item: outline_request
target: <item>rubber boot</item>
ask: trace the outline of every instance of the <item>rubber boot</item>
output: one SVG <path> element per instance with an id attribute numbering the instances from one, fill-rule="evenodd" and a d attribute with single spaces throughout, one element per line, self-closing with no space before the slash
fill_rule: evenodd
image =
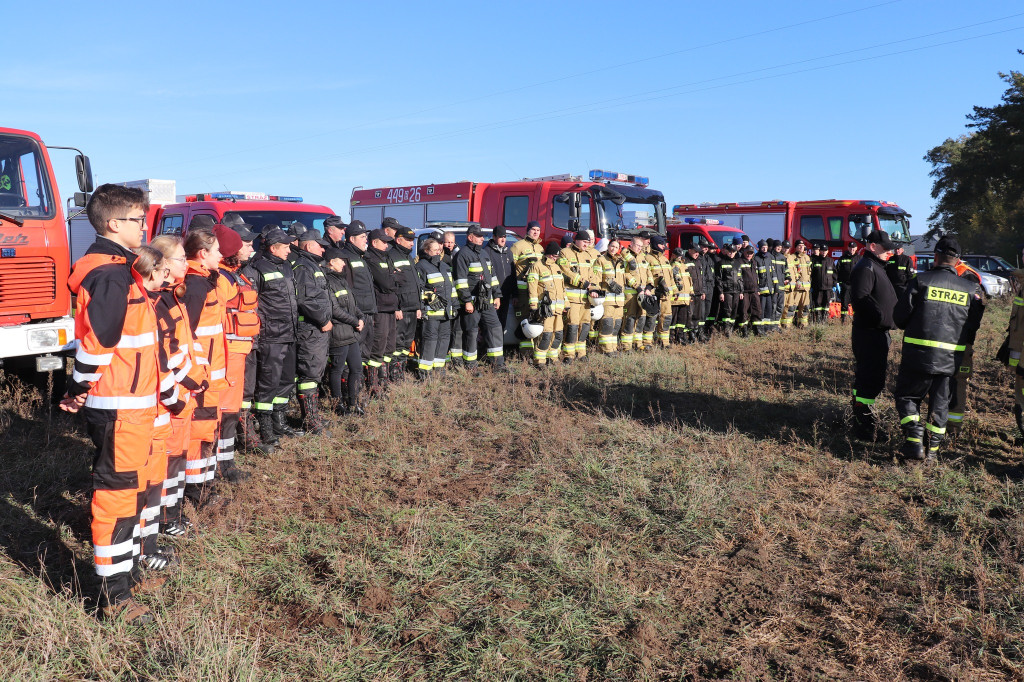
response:
<path id="1" fill-rule="evenodd" d="M 257 431 L 255 418 L 251 411 L 244 409 L 240 411 L 239 424 L 240 427 L 238 432 L 241 439 L 241 449 L 246 452 L 253 452 L 265 455 L 273 454 L 274 448 L 272 444 L 263 442 L 260 435 Z"/>
<path id="2" fill-rule="evenodd" d="M 306 434 L 311 434 L 316 435 L 323 432 L 325 428 L 319 413 L 318 398 L 316 389 L 298 395 L 298 399 L 302 416 L 302 426 Z"/>
<path id="3" fill-rule="evenodd" d="M 904 441 L 901 447 L 901 453 L 907 462 L 919 462 L 925 460 L 924 430 L 919 421 L 913 421 L 902 425 L 902 429 L 904 434 Z"/>
<path id="4" fill-rule="evenodd" d="M 878 442 L 881 438 L 877 426 L 877 421 L 873 410 L 870 405 L 854 400 L 853 405 L 854 427 L 854 437 L 868 442 Z"/>
<path id="5" fill-rule="evenodd" d="M 936 463 L 940 447 L 944 439 L 943 435 L 932 432 L 927 432 L 927 445 L 926 458 L 929 463 Z"/>
<path id="6" fill-rule="evenodd" d="M 294 429 L 288 425 L 286 421 L 285 410 L 286 405 L 276 405 L 272 412 L 273 422 L 273 433 L 279 436 L 294 437 L 305 435 L 305 432 L 300 429 Z"/>
<path id="7" fill-rule="evenodd" d="M 279 437 L 274 433 L 273 420 L 273 412 L 267 411 L 258 411 L 254 414 L 258 425 L 260 433 L 259 435 L 261 444 L 265 447 L 271 447 L 279 443 Z"/>

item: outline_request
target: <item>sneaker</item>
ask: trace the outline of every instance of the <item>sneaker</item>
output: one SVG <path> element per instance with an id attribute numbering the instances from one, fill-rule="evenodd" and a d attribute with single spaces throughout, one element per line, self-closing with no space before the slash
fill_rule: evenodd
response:
<path id="1" fill-rule="evenodd" d="M 119 620 L 127 624 L 138 625 L 147 624 L 153 622 L 154 618 L 148 607 L 130 598 L 116 604 L 105 606 L 99 610 L 99 616 L 101 620 Z"/>

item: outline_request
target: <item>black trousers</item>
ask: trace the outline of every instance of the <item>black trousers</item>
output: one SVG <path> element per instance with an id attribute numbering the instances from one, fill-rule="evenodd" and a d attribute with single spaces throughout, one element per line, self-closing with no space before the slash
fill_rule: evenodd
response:
<path id="1" fill-rule="evenodd" d="M 416 336 L 417 324 L 416 310 L 403 310 L 403 318 L 400 320 L 396 320 L 396 333 L 395 356 L 396 361 L 404 362 L 408 361 L 411 355 L 412 344 Z"/>
<path id="2" fill-rule="evenodd" d="M 396 339 L 397 329 L 394 311 L 380 312 L 374 315 L 374 337 L 370 355 L 369 366 L 378 367 L 391 363 L 396 347 Z"/>
<path id="3" fill-rule="evenodd" d="M 853 326 L 851 334 L 852 346 L 855 362 L 855 372 L 853 394 L 856 401 L 870 406 L 885 387 L 889 348 L 891 344 L 890 333 L 886 330 L 870 329 Z"/>
<path id="4" fill-rule="evenodd" d="M 839 300 L 841 305 L 840 316 L 844 317 L 848 315 L 848 309 L 852 302 L 852 289 L 850 285 L 841 283 L 840 286 Z"/>
<path id="5" fill-rule="evenodd" d="M 358 345 L 361 352 L 362 364 L 365 366 L 369 364 L 371 349 L 375 336 L 375 314 L 364 314 L 363 320 L 364 326 L 358 337 Z"/>
<path id="6" fill-rule="evenodd" d="M 929 437 L 933 443 L 941 440 L 945 435 L 949 410 L 951 377 L 947 375 L 926 374 L 901 366 L 898 374 L 894 395 L 895 405 L 905 431 L 929 431 Z M 928 400 L 928 422 L 922 423 L 920 419 L 920 405 L 926 396 Z M 918 425 L 916 429 L 911 425 Z"/>
<path id="7" fill-rule="evenodd" d="M 331 396 L 337 399 L 347 398 L 348 405 L 356 405 L 359 397 L 362 384 L 362 356 L 359 343 L 355 342 L 344 346 L 330 348 L 330 366 L 329 381 Z M 342 379 L 347 374 L 346 387 L 347 391 L 345 395 L 342 394 Z"/>
<path id="8" fill-rule="evenodd" d="M 287 403 L 294 385 L 295 371 L 295 344 L 266 341 L 261 339 L 258 349 L 256 383 L 253 400 L 256 411 L 272 411 L 274 404 Z"/>
<path id="9" fill-rule="evenodd" d="M 486 346 L 484 350 L 489 362 L 495 365 L 503 365 L 503 332 L 498 319 L 497 311 L 491 306 L 482 311 L 475 307 L 473 313 L 462 312 L 461 317 L 463 336 L 463 359 L 470 364 L 475 363 L 478 358 L 478 340 L 481 335 Z"/>
<path id="10" fill-rule="evenodd" d="M 759 333 L 762 319 L 762 312 L 760 302 L 760 298 L 757 292 L 743 292 L 743 298 L 737 301 L 737 315 L 736 322 L 738 327 L 748 326 Z"/>
<path id="11" fill-rule="evenodd" d="M 243 399 L 240 408 L 246 410 L 251 408 L 256 384 L 258 352 L 258 346 L 254 345 L 253 349 L 247 354 L 245 364 L 243 390 Z"/>
<path id="12" fill-rule="evenodd" d="M 448 347 L 448 352 L 449 358 L 455 362 L 460 362 L 464 360 L 463 347 L 463 339 L 462 318 L 463 312 L 457 306 L 452 320 L 451 331 Z"/>
<path id="13" fill-rule="evenodd" d="M 726 327 L 731 327 L 735 324 L 738 305 L 739 303 L 738 293 L 723 293 L 725 299 L 718 302 L 718 309 L 717 322 Z"/>
<path id="14" fill-rule="evenodd" d="M 312 325 L 300 322 L 296 337 L 296 380 L 299 394 L 307 394 L 316 392 L 325 374 L 330 346 L 330 333 L 321 331 Z"/>
<path id="15" fill-rule="evenodd" d="M 785 291 L 780 287 L 772 296 L 773 301 L 772 316 L 773 321 L 777 323 L 777 322 L 781 321 L 785 306 Z"/>

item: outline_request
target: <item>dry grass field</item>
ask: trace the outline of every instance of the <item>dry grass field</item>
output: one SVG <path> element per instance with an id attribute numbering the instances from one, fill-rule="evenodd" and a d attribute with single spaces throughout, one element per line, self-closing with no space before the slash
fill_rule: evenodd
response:
<path id="1" fill-rule="evenodd" d="M 991 305 L 978 343 L 970 416 L 959 441 L 946 448 L 937 466 L 906 467 L 894 459 L 900 441 L 890 395 L 879 401 L 893 436 L 889 445 L 864 447 L 847 438 L 851 368 L 847 327 L 795 330 L 766 339 L 717 339 L 710 345 L 601 359 L 543 372 L 514 360 L 508 377 L 450 375 L 448 382 L 406 382 L 361 418 L 332 418 L 330 434 L 291 441 L 269 457 L 242 460 L 256 476 L 227 494 L 229 506 L 195 514 L 203 533 L 177 545 L 182 565 L 160 592 L 145 596 L 157 620 L 144 628 L 97 622 L 91 612 L 94 589 L 88 519 L 90 447 L 80 426 L 24 387 L 5 384 L 0 393 L 0 673 L 4 680 L 434 680 L 439 679 L 530 680 L 681 679 L 778 680 L 987 680 L 1024 678 L 1024 461 L 1011 414 L 1010 374 L 993 360 L 1009 315 L 1006 303 Z"/>

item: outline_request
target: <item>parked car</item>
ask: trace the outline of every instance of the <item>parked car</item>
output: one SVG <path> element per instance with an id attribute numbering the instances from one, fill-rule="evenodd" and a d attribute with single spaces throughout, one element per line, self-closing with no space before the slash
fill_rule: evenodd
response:
<path id="1" fill-rule="evenodd" d="M 1013 291 L 1010 280 L 1004 277 L 995 275 L 982 271 L 975 267 L 965 258 L 963 262 L 967 265 L 970 270 L 975 273 L 980 280 L 984 291 L 990 297 L 998 297 L 1009 295 Z M 916 253 L 917 263 L 917 272 L 919 273 L 927 271 L 933 267 L 934 259 L 934 254 L 930 253 Z"/>

